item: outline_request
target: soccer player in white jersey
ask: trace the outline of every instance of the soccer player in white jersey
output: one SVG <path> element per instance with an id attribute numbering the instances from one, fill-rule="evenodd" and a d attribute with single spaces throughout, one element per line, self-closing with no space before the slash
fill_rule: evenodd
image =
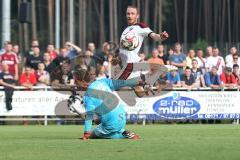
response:
<path id="1" fill-rule="evenodd" d="M 157 41 L 162 41 L 168 38 L 168 33 L 165 31 L 159 34 L 155 33 L 144 23 L 138 23 L 139 15 L 137 8 L 134 6 L 128 6 L 127 8 L 126 15 L 128 26 L 123 32 L 120 39 L 120 50 L 119 54 L 122 62 L 122 65 L 124 69 L 120 76 L 117 78 L 122 79 L 127 79 L 130 77 L 134 77 L 136 76 L 131 76 L 132 72 L 134 72 L 134 68 L 135 68 L 136 63 L 140 61 L 140 58 L 138 54 L 142 44 L 145 37 L 149 37 Z"/>

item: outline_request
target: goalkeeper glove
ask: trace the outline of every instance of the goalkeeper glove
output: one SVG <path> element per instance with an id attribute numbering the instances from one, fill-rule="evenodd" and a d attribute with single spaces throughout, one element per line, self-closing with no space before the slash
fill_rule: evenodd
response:
<path id="1" fill-rule="evenodd" d="M 90 132 L 84 132 L 84 134 L 81 139 L 84 140 L 89 139 L 89 138 L 91 134 Z"/>

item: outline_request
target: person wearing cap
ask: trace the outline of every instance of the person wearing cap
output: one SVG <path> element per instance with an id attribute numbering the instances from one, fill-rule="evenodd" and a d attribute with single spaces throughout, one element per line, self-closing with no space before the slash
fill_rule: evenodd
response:
<path id="1" fill-rule="evenodd" d="M 181 85 L 180 76 L 178 72 L 178 68 L 176 66 L 172 66 L 169 68 L 170 72 L 167 72 L 167 81 L 165 81 L 173 86 L 171 87 L 181 87 Z"/>
<path id="2" fill-rule="evenodd" d="M 221 81 L 222 81 L 224 87 L 231 88 L 232 88 L 236 87 L 237 83 L 237 82 L 232 72 L 232 71 L 231 67 L 225 67 L 224 71 L 220 76 Z"/>
<path id="3" fill-rule="evenodd" d="M 205 73 L 204 77 L 206 86 L 209 87 L 213 88 L 211 89 L 216 89 L 221 87 L 221 82 L 220 77 L 217 73 L 217 67 L 215 66 L 214 65 L 211 69 L 211 71 Z"/>

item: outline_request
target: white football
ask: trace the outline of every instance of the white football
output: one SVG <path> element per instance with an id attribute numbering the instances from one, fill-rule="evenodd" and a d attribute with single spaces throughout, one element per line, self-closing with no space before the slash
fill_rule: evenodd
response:
<path id="1" fill-rule="evenodd" d="M 68 102 L 68 107 L 71 113 L 81 115 L 86 113 L 86 110 L 84 104 L 84 100 L 82 96 L 78 95 L 73 95 L 69 97 Z"/>
<path id="2" fill-rule="evenodd" d="M 139 44 L 139 42 L 138 37 L 132 32 L 130 32 L 126 34 L 121 37 L 121 39 L 120 43 L 123 49 L 125 49 L 131 51 L 137 48 Z"/>

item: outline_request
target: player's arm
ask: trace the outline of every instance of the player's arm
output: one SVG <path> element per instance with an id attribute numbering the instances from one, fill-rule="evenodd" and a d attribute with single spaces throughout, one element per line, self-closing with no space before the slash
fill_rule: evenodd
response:
<path id="1" fill-rule="evenodd" d="M 91 99 L 93 98 L 86 96 L 85 99 L 85 104 L 86 114 L 84 124 L 84 131 L 83 135 L 81 139 L 84 140 L 88 139 L 90 137 L 91 133 L 91 131 L 90 133 L 92 127 L 93 115 L 94 115 L 93 110 L 94 110 L 96 106 L 94 104 L 94 100 Z"/>
<path id="2" fill-rule="evenodd" d="M 159 34 L 152 32 L 149 34 L 149 38 L 150 37 L 156 41 L 162 41 L 166 40 L 169 36 L 167 32 L 165 31 Z"/>
<path id="3" fill-rule="evenodd" d="M 81 139 L 84 140 L 88 139 L 90 137 L 91 133 L 90 131 L 91 131 L 92 126 L 93 114 L 91 112 L 87 112 L 84 123 L 84 131 L 83 135 Z"/>

